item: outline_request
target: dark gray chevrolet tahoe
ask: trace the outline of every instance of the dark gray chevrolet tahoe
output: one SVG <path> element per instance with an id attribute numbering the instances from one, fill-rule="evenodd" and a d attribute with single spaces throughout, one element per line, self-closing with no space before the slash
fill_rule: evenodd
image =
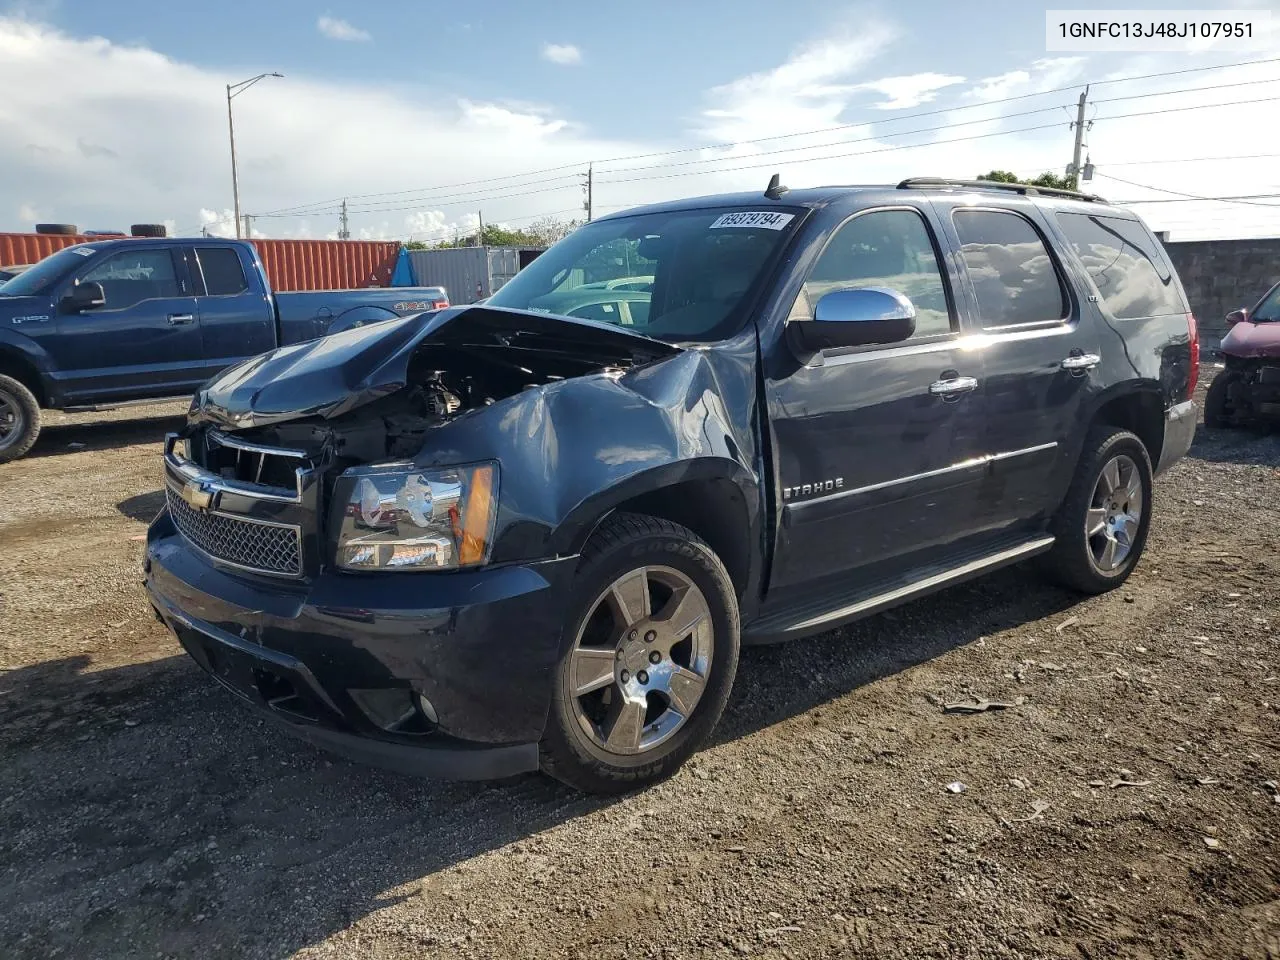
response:
<path id="1" fill-rule="evenodd" d="M 896 186 L 786 190 L 774 182 L 767 191 L 658 204 L 593 221 L 553 247 L 482 306 L 457 307 L 379 323 L 243 361 L 197 392 L 186 428 L 165 444 L 166 509 L 149 528 L 145 579 L 157 613 L 196 661 L 229 689 L 317 744 L 406 771 L 457 777 L 493 777 L 540 769 L 587 791 L 623 791 L 669 775 L 709 736 L 726 704 L 742 644 L 802 638 L 1017 561 L 1036 558 L 1050 577 L 1088 594 L 1116 588 L 1139 562 L 1151 520 L 1153 478 L 1185 454 L 1193 437 L 1199 354 L 1195 322 L 1163 249 L 1136 216 L 1092 196 L 985 182 L 907 180 Z M 626 309 L 599 300 L 593 321 L 552 313 L 573 289 L 633 275 L 653 279 L 643 296 L 625 290 Z"/>

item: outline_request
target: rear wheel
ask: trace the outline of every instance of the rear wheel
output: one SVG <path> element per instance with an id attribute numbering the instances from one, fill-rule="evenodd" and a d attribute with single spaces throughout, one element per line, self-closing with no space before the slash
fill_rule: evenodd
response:
<path id="1" fill-rule="evenodd" d="M 1044 562 L 1047 572 L 1061 584 L 1093 595 L 1113 589 L 1126 581 L 1142 555 L 1151 519 L 1152 471 L 1149 456 L 1139 437 L 1128 431 L 1104 425 L 1090 431 L 1076 474 L 1052 525 L 1056 543 Z"/>
<path id="2" fill-rule="evenodd" d="M 726 569 L 709 546 L 688 529 L 662 519 L 622 513 L 606 522 L 587 544 L 573 590 L 567 648 L 558 668 L 551 714 L 541 746 L 541 769 L 571 786 L 593 793 L 619 793 L 646 786 L 673 773 L 708 737 L 724 710 L 738 662 L 739 631 L 736 595 Z"/>
<path id="3" fill-rule="evenodd" d="M 0 374 L 0 463 L 18 459 L 27 453 L 35 443 L 41 428 L 40 412 L 37 400 L 30 390 L 18 380 Z"/>

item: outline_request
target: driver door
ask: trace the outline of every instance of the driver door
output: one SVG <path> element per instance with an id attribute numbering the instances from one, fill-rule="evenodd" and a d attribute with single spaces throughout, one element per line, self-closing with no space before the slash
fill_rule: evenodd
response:
<path id="1" fill-rule="evenodd" d="M 784 366 L 766 383 L 782 499 L 776 560 L 771 575 L 771 602 L 781 602 L 862 569 L 868 578 L 884 575 L 896 564 L 908 564 L 914 550 L 943 550 L 973 531 L 983 425 L 980 355 L 963 348 L 952 274 L 925 202 L 859 211 L 834 230 L 797 297 L 788 321 L 812 318 L 815 303 L 828 292 L 860 287 L 886 287 L 908 296 L 917 310 L 915 334 L 901 343 L 829 349 L 803 365 Z"/>
<path id="2" fill-rule="evenodd" d="M 89 265 L 71 284 L 94 281 L 102 285 L 106 301 L 103 307 L 78 313 L 59 312 L 59 336 L 49 346 L 65 384 L 64 393 L 70 403 L 84 403 L 179 395 L 193 391 L 205 377 L 201 364 L 203 354 L 196 302 L 170 248 L 129 245 Z"/>

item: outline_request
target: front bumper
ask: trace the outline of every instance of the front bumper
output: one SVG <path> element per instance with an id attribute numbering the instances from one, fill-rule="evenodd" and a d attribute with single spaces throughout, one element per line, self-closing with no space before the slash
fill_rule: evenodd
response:
<path id="1" fill-rule="evenodd" d="M 554 671 L 559 658 L 564 597 L 577 557 L 458 573 L 350 574 L 325 573 L 305 582 L 272 581 L 221 568 L 190 547 L 165 512 L 149 529 L 144 582 L 156 611 L 197 663 L 230 691 L 263 710 L 308 741 L 356 759 L 408 773 L 459 779 L 489 779 L 538 769 L 537 746 L 549 711 Z"/>
<path id="2" fill-rule="evenodd" d="M 1191 399 L 1172 406 L 1166 410 L 1164 429 L 1164 439 L 1158 464 L 1155 469 L 1155 474 L 1160 475 L 1175 463 L 1186 455 L 1192 444 L 1195 435 L 1197 423 L 1197 413 L 1195 404 Z"/>

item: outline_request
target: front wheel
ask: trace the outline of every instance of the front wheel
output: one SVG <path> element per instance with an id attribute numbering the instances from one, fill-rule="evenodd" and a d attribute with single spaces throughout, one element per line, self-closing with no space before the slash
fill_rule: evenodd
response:
<path id="1" fill-rule="evenodd" d="M 1206 426 L 1213 428 L 1222 428 L 1230 426 L 1233 421 L 1228 395 L 1230 387 L 1239 377 L 1236 373 L 1225 371 L 1215 378 L 1207 390 L 1204 407 L 1204 421 Z"/>
<path id="2" fill-rule="evenodd" d="M 1045 567 L 1051 577 L 1069 588 L 1096 595 L 1122 585 L 1132 572 L 1144 549 L 1150 524 L 1153 486 L 1151 462 L 1144 444 L 1134 433 L 1106 425 L 1090 430 L 1078 467 L 1067 494 L 1051 526 L 1056 543 L 1045 559 Z"/>
<path id="3" fill-rule="evenodd" d="M 34 395 L 23 383 L 11 377 L 0 375 L 0 463 L 18 459 L 27 453 L 35 443 L 41 428 L 39 405 Z"/>
<path id="4" fill-rule="evenodd" d="M 737 667 L 739 648 L 737 595 L 722 562 L 706 543 L 686 528 L 666 520 L 634 514 L 619 514 L 609 519 L 586 545 L 572 591 L 565 649 L 557 672 L 553 705 L 540 749 L 542 770 L 575 788 L 594 793 L 621 793 L 649 785 L 672 774 L 710 735 L 725 707 Z"/>

